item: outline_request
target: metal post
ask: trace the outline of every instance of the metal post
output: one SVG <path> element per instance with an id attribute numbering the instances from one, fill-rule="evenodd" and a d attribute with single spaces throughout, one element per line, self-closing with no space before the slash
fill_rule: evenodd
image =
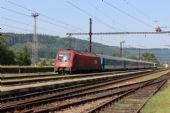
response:
<path id="1" fill-rule="evenodd" d="M 120 44 L 120 57 L 123 57 L 123 43 L 125 43 L 125 41 L 121 41 Z"/>
<path id="2" fill-rule="evenodd" d="M 120 41 L 120 57 L 122 57 L 122 43 Z"/>
<path id="3" fill-rule="evenodd" d="M 92 19 L 90 17 L 89 21 L 90 19 L 90 25 L 89 38 L 90 38 L 89 41 L 90 39 L 89 46 L 89 52 L 92 52 L 92 38 L 91 40 L 92 36 Z"/>
<path id="4" fill-rule="evenodd" d="M 0 37 L 2 35 L 0 32 Z M 0 29 L 2 29 L 1 27 Z"/>
<path id="5" fill-rule="evenodd" d="M 139 60 L 141 60 L 141 56 L 140 58 L 141 54 L 141 49 L 139 47 Z"/>
<path id="6" fill-rule="evenodd" d="M 36 18 L 40 15 L 37 13 L 32 13 L 32 16 L 34 20 L 34 24 L 33 33 L 33 39 L 32 44 L 33 42 L 32 47 L 32 63 L 35 65 L 38 60 L 38 41 L 37 36 L 36 23 Z"/>
<path id="7" fill-rule="evenodd" d="M 71 41 L 72 43 L 71 34 L 68 36 L 69 40 L 69 49 L 73 48 L 72 47 L 71 44 L 72 46 Z"/>

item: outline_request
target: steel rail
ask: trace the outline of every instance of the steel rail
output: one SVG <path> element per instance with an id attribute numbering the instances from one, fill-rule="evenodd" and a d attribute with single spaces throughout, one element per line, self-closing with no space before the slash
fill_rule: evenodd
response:
<path id="1" fill-rule="evenodd" d="M 59 95 L 55 97 L 56 96 L 53 97 L 43 98 L 39 100 L 36 101 L 36 100 L 28 102 L 29 101 L 22 103 L 18 104 L 16 103 L 12 105 L 11 104 L 7 104 L 9 105 L 5 107 L 5 106 L 0 109 L 4 110 L 7 109 L 5 110 L 10 109 L 15 109 L 19 106 L 23 106 L 22 105 L 26 106 L 30 106 L 30 104 L 35 103 L 33 104 L 38 103 L 40 103 L 42 100 L 42 102 L 47 101 L 47 102 L 51 99 L 53 102 L 54 98 L 59 99 L 59 98 L 62 99 L 61 97 L 65 95 L 72 94 L 77 92 L 84 91 L 86 89 L 87 90 L 88 89 L 92 89 L 96 87 L 96 88 L 101 86 L 102 85 L 101 83 L 98 87 L 96 84 L 96 86 L 84 88 L 84 90 L 82 87 L 80 91 L 80 89 L 76 91 L 71 91 L 64 94 Z M 115 80 L 114 82 L 111 82 L 107 84 L 105 82 L 104 85 L 107 85 L 112 83 L 112 84 L 116 82 Z M 134 77 L 129 77 L 131 78 L 126 78 L 126 80 L 131 79 Z M 76 95 L 72 95 L 69 97 L 73 97 Z M 120 80 L 116 81 L 118 82 L 122 81 Z M 95 93 L 93 92 L 87 92 L 90 93 Z M 84 94 L 80 94 L 78 95 L 82 95 Z M 86 94 L 88 93 L 83 93 Z M 125 80 L 124 78 L 123 80 Z M 69 98 L 68 96 L 67 98 Z M 136 79 L 136 76 L 135 77 Z"/>
<path id="2" fill-rule="evenodd" d="M 23 98 L 30 98 L 31 96 L 35 97 L 37 95 L 39 96 L 45 94 L 51 94 L 56 92 L 60 92 L 64 90 L 66 91 L 66 89 L 69 93 L 69 91 L 72 92 L 76 91 L 77 89 L 78 91 L 81 90 L 79 91 L 83 90 L 87 90 L 95 88 L 100 86 L 100 87 L 111 84 L 116 83 L 123 81 L 125 81 L 131 79 L 140 77 L 150 75 L 148 74 L 156 73 L 154 72 L 146 72 L 142 73 L 137 74 L 139 75 L 133 74 L 129 76 L 124 76 L 121 78 L 120 76 L 118 80 L 118 78 L 113 81 L 112 79 L 107 80 L 99 81 L 94 84 L 95 83 L 79 84 L 71 86 L 58 88 L 50 89 L 44 91 L 44 88 L 42 91 L 40 90 L 36 92 L 32 92 L 32 93 L 30 92 L 29 94 L 19 95 L 14 96 L 14 95 L 11 97 L 4 97 L 2 96 L 1 100 L 4 102 L 12 101 L 13 100 L 17 100 L 18 102 L 18 99 L 22 100 L 26 100 Z"/>
<path id="3" fill-rule="evenodd" d="M 132 95 L 133 95 L 134 92 L 136 92 L 136 90 L 133 90 L 128 92 L 126 93 L 128 94 L 122 95 L 116 99 L 112 99 L 104 103 L 97 106 L 98 107 L 94 107 L 92 108 L 87 110 L 86 113 L 94 113 L 99 112 L 104 109 L 108 107 L 106 106 L 113 105 L 111 104 L 115 103 L 120 100 L 127 96 Z M 156 81 L 151 83 L 149 82 L 145 85 L 147 86 L 151 86 L 152 89 L 154 87 L 151 85 L 157 85 L 157 89 L 149 96 L 141 106 L 142 107 L 140 107 L 137 109 L 132 109 L 137 111 L 134 112 L 133 110 L 134 113 L 139 113 L 139 112 L 145 104 L 149 98 L 150 98 L 157 92 L 158 92 L 161 87 L 166 83 L 167 79 L 163 79 L 159 78 L 161 80 L 154 80 Z M 142 87 L 139 89 L 144 88 L 146 87 Z M 138 89 L 137 89 L 137 90 L 141 91 Z M 145 92 L 148 93 L 148 92 L 149 91 Z M 120 109 L 121 111 L 121 108 Z"/>

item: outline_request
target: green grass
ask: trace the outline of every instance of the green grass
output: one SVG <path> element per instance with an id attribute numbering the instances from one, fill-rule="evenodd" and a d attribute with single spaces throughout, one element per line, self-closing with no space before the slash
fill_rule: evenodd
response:
<path id="1" fill-rule="evenodd" d="M 151 74 L 148 75 L 144 77 L 141 77 L 140 81 L 144 81 L 152 79 L 157 78 L 163 75 L 168 73 L 169 71 L 170 73 L 170 70 L 166 70 L 164 71 L 158 72 Z"/>
<path id="2" fill-rule="evenodd" d="M 166 87 L 153 96 L 147 103 L 140 113 L 170 113 L 170 80 L 169 80 Z"/>

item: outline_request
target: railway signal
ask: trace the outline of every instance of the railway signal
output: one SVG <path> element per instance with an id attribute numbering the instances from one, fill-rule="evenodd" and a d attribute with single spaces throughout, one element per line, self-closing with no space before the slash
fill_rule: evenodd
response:
<path id="1" fill-rule="evenodd" d="M 156 29 L 155 27 L 155 32 L 162 32 L 162 28 L 168 28 L 166 27 L 157 27 Z"/>

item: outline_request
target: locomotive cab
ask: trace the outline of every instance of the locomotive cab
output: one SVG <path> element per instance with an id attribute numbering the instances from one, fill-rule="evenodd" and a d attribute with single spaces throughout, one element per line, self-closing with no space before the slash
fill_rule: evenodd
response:
<path id="1" fill-rule="evenodd" d="M 59 73 L 59 74 L 66 73 L 71 73 L 72 59 L 71 61 L 72 57 L 71 51 L 64 50 L 66 51 L 59 51 L 57 56 L 56 57 L 56 62 L 55 69 L 53 69 Z"/>

